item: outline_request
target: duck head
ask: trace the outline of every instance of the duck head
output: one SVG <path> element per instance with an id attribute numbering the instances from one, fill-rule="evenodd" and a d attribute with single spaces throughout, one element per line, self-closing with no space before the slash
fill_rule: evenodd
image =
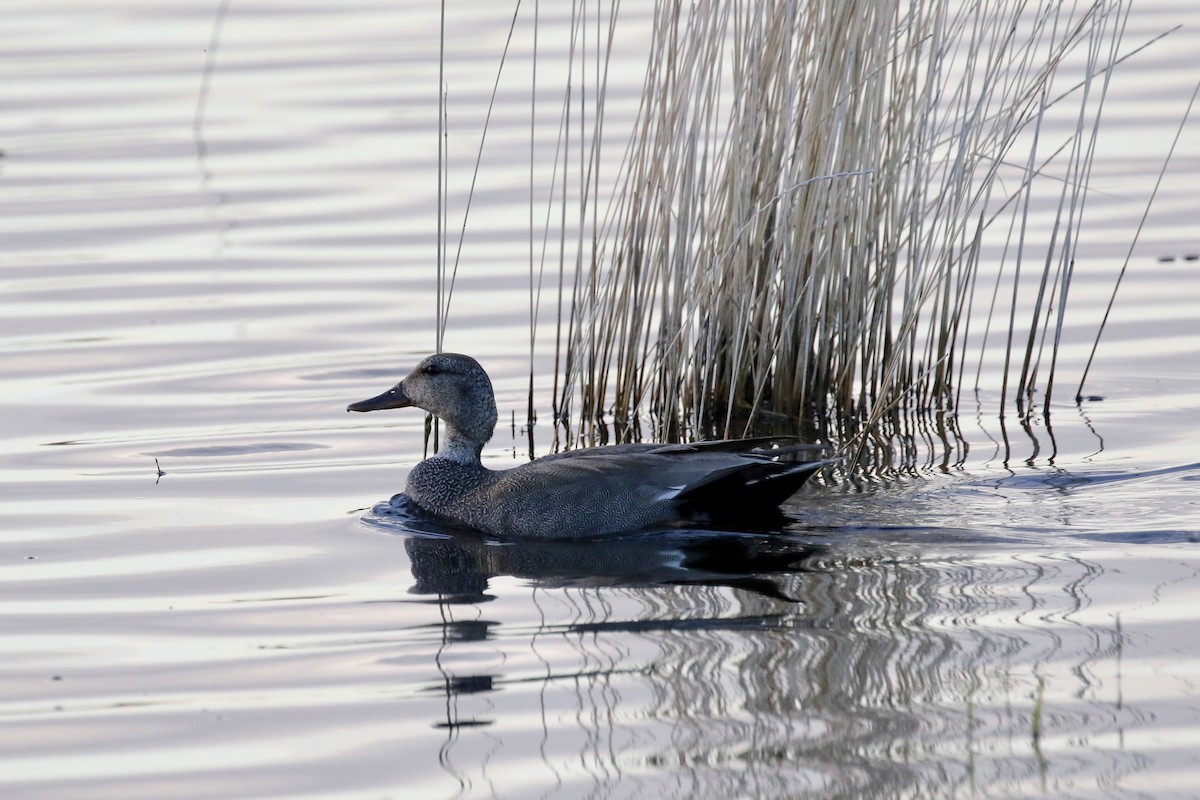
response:
<path id="1" fill-rule="evenodd" d="M 466 448 L 463 454 L 472 449 L 476 459 L 483 446 L 491 437 L 497 421 L 497 413 L 491 381 L 481 366 L 470 356 L 450 353 L 441 353 L 427 357 L 396 386 L 375 397 L 350 404 L 346 410 L 362 412 L 394 408 L 417 407 L 432 414 L 447 424 L 447 450 L 453 457 L 457 448 Z"/>

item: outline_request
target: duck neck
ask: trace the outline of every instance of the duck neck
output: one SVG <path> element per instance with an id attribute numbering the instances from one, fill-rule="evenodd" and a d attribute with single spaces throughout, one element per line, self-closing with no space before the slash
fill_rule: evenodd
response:
<path id="1" fill-rule="evenodd" d="M 435 457 L 444 459 L 467 465 L 481 466 L 481 454 L 484 442 L 473 436 L 468 435 L 450 423 L 443 421 L 444 429 L 444 438 Z"/>

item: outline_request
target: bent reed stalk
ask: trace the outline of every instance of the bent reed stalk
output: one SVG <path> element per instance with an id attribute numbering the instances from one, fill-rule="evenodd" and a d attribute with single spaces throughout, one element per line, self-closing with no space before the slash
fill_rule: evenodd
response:
<path id="1" fill-rule="evenodd" d="M 740 435 L 773 422 L 820 418 L 854 422 L 842 431 L 842 442 L 886 416 L 920 411 L 953 416 L 964 383 L 999 337 L 1004 340 L 1004 390 L 1026 410 L 1040 386 L 1048 408 L 1101 107 L 1128 11 L 1126 3 L 827 0 L 658 0 L 640 112 L 604 223 L 581 234 L 556 411 L 562 422 L 612 420 L 621 439 L 652 419 L 657 439 Z M 1047 118 L 1065 112 L 1075 121 L 1051 136 Z M 599 93 L 595 127 L 603 125 L 603 92 Z"/>

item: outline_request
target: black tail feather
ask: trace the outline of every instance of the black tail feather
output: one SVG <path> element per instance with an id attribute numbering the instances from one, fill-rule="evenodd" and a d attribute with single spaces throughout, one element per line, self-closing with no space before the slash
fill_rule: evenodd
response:
<path id="1" fill-rule="evenodd" d="M 796 492 L 814 474 L 830 462 L 793 463 L 769 461 L 752 461 L 714 474 L 706 480 L 687 488 L 677 499 L 682 514 L 695 518 L 745 520 L 768 516 L 777 518 L 779 506 Z"/>

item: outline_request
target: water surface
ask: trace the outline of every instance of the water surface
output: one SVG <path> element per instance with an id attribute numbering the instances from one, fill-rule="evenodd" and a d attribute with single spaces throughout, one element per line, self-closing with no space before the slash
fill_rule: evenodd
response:
<path id="1" fill-rule="evenodd" d="M 1064 390 L 1049 419 L 997 419 L 990 389 L 960 415 L 958 440 L 914 428 L 924 468 L 852 488 L 811 486 L 788 506 L 795 520 L 783 534 L 636 534 L 608 544 L 527 544 L 427 535 L 367 510 L 397 490 L 423 450 L 419 414 L 345 415 L 344 405 L 387 387 L 433 347 L 438 9 L 408 2 L 273 3 L 172 2 L 9 2 L 0 62 L 0 363 L 5 383 L 0 446 L 0 795 L 13 798 L 474 797 L 1191 797 L 1200 783 L 1199 740 L 1200 330 L 1195 184 L 1200 175 L 1200 138 L 1188 127 L 1137 246 L 1086 393 L 1096 398 L 1076 407 Z M 1195 82 L 1200 15 L 1188 5 L 1163 0 L 1136 8 L 1126 38 L 1131 47 L 1180 22 L 1186 27 L 1126 64 L 1110 98 L 1063 371 L 1076 376 Z M 503 84 L 463 250 L 446 348 L 474 353 L 495 377 L 502 420 L 523 420 L 528 372 L 528 174 L 513 159 L 528 151 L 528 90 Z M 452 208 L 458 221 L 511 8 L 452 12 L 448 75 Z M 632 109 L 640 79 L 633 36 L 611 91 L 620 114 Z M 504 424 L 484 455 L 493 467 L 520 463 L 527 439 Z M 544 10 L 542 45 L 551 66 L 569 29 L 565 9 Z M 528 38 L 517 37 L 511 70 L 528 69 Z M 546 350 L 535 361 L 540 390 L 550 385 Z M 632 32 L 645 22 L 641 7 L 626 9 Z M 562 90 L 543 88 L 548 119 Z M 543 452 L 553 436 L 543 423 L 534 434 Z"/>

